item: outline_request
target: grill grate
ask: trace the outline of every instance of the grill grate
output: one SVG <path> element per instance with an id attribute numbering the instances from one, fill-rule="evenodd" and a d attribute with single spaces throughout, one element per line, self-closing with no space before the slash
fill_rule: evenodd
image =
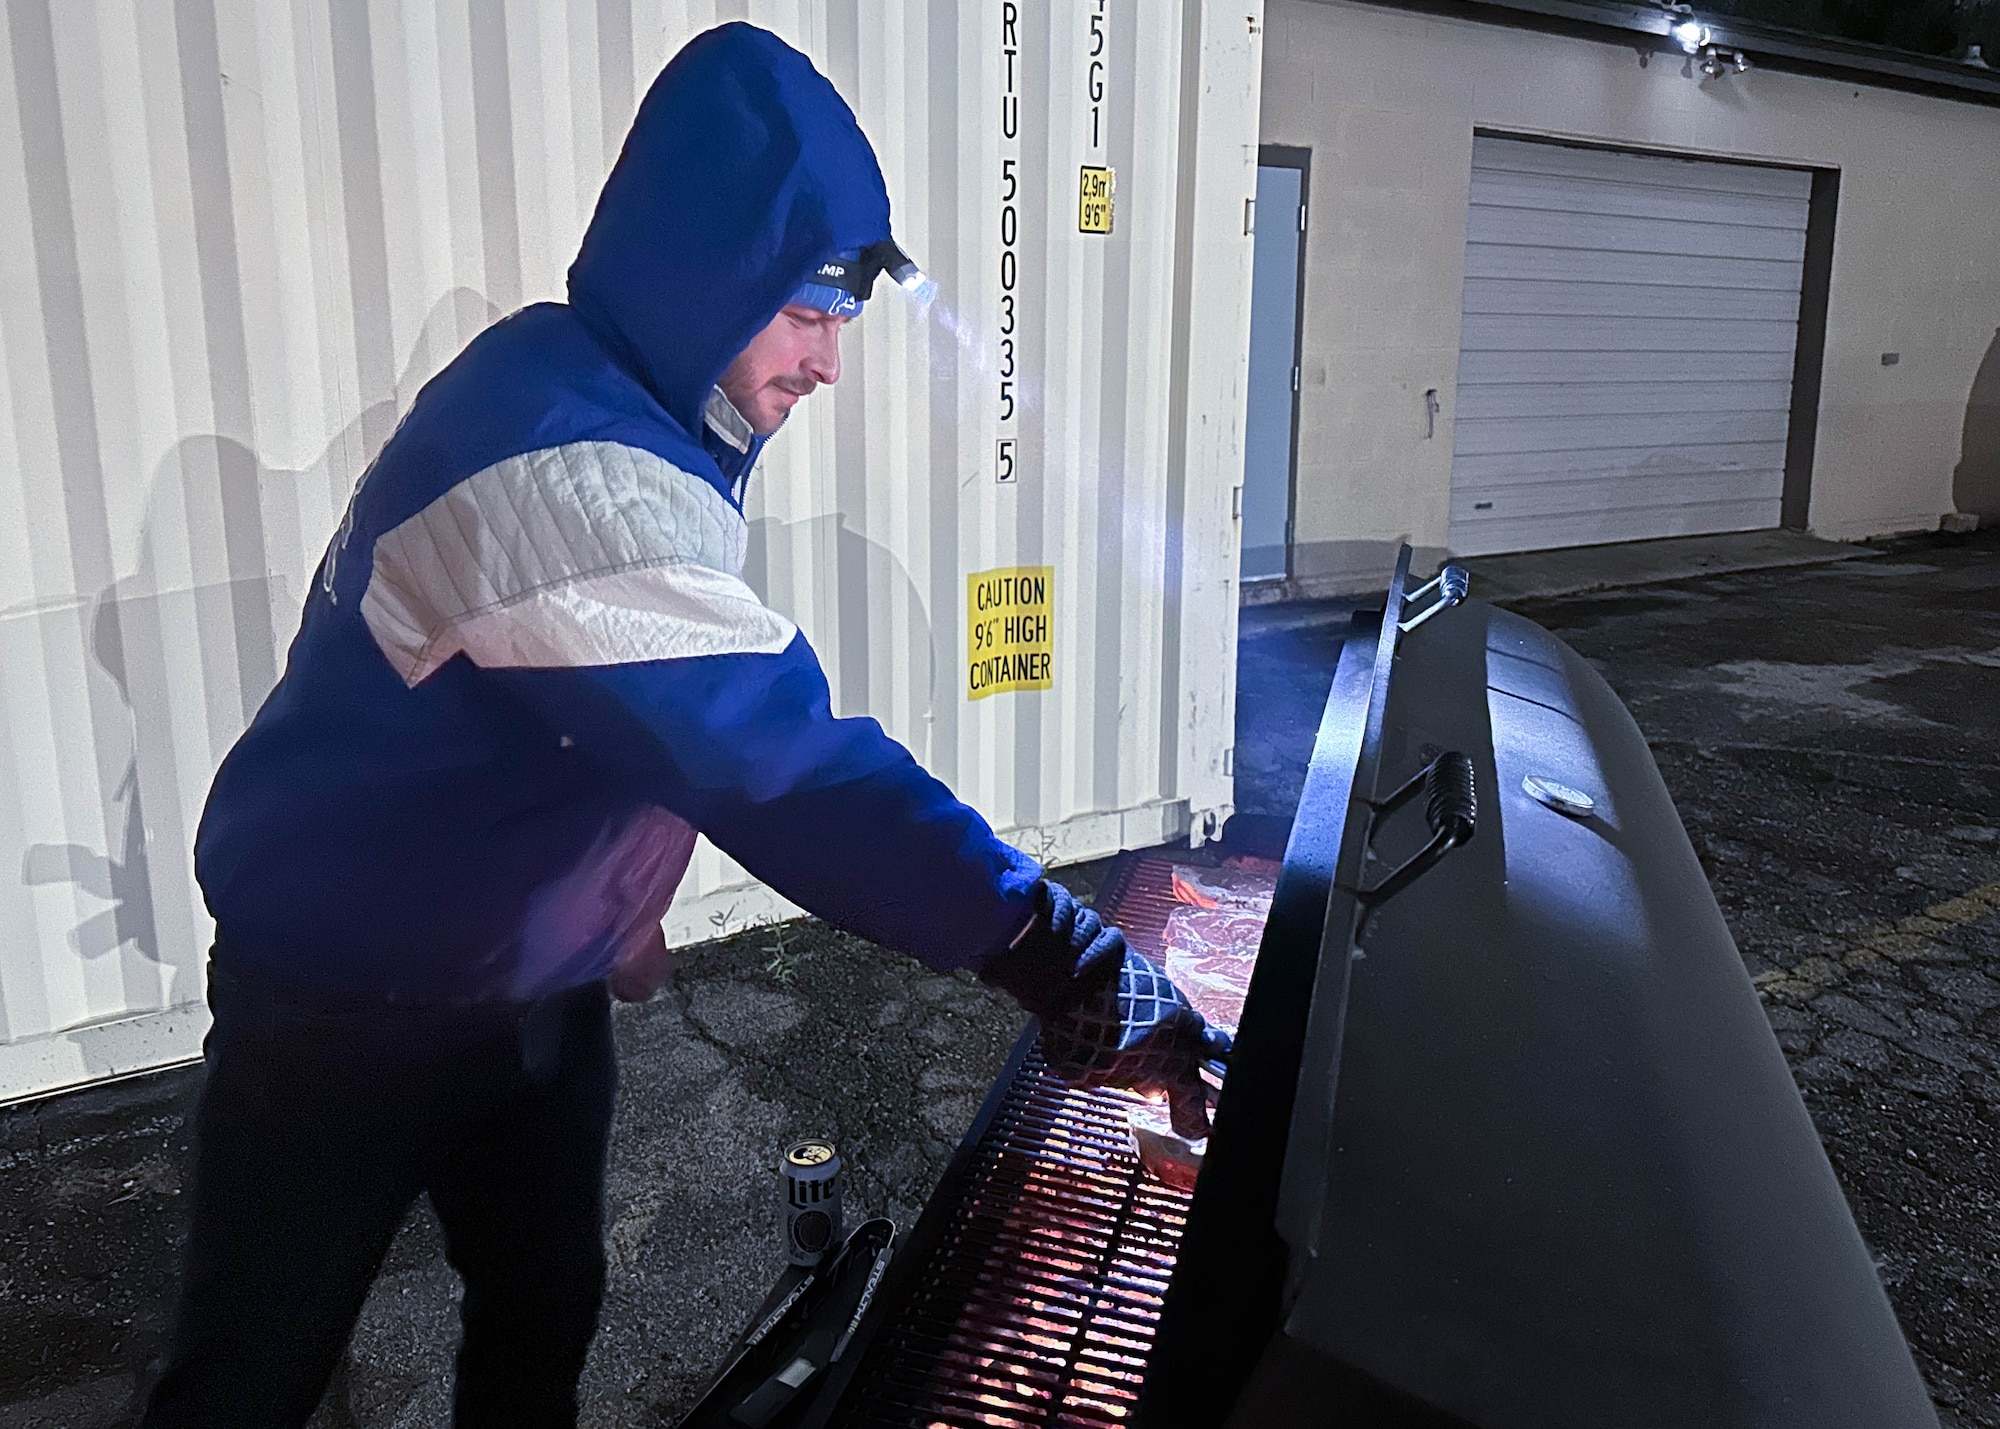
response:
<path id="1" fill-rule="evenodd" d="M 1183 1228 L 1189 1197 L 1147 1177 L 1130 1149 L 1123 1099 L 1116 1093 L 1073 1091 L 1047 1072 L 1037 1045 L 1024 1060 L 975 1151 L 949 1224 L 898 1313 L 878 1339 L 844 1424 L 899 1429 L 1092 1429 L 1130 1423 Z"/>

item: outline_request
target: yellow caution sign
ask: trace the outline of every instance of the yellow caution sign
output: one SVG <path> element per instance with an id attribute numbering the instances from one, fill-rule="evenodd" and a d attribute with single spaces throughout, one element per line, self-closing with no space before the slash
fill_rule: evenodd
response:
<path id="1" fill-rule="evenodd" d="M 1079 201 L 1079 232 L 1091 234 L 1111 234 L 1113 226 L 1113 197 L 1115 176 L 1112 168 L 1085 165 L 1080 168 Z"/>
<path id="2" fill-rule="evenodd" d="M 974 700 L 1009 691 L 1048 689 L 1052 683 L 1053 641 L 1053 566 L 1002 568 L 968 576 L 968 636 L 967 697 Z"/>

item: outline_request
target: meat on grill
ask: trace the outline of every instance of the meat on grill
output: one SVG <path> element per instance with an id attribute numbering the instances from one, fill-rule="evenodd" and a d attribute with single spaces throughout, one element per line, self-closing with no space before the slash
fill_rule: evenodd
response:
<path id="1" fill-rule="evenodd" d="M 1171 872 L 1172 891 L 1177 903 L 1200 909 L 1227 909 L 1253 913 L 1261 920 L 1268 912 L 1280 865 L 1270 860 L 1239 856 L 1218 867 L 1175 865 Z M 1254 946 L 1249 951 L 1254 958 Z"/>
<path id="2" fill-rule="evenodd" d="M 1265 920 L 1262 912 L 1251 913 L 1226 909 L 1202 909 L 1177 906 L 1168 917 L 1164 941 L 1164 970 L 1210 1024 L 1233 1034 L 1238 1027 L 1259 940 Z"/>
<path id="3" fill-rule="evenodd" d="M 1157 954 L 1166 972 L 1210 1024 L 1232 1033 L 1237 1029 L 1280 866 L 1266 860 L 1236 859 L 1220 867 L 1175 866 L 1171 872 L 1175 905 L 1169 912 Z M 1207 1141 L 1189 1141 L 1173 1133 L 1166 1104 L 1135 1099 L 1127 1115 L 1141 1163 L 1163 1182 L 1181 1189 L 1192 1188 Z"/>

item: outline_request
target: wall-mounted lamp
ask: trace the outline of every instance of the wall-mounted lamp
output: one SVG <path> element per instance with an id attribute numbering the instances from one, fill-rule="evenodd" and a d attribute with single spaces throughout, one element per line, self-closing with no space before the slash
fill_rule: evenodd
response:
<path id="1" fill-rule="evenodd" d="M 1690 56 L 1696 55 L 1711 44 L 1712 32 L 1711 27 L 1689 18 L 1673 25 L 1669 33 L 1672 39 Z"/>
<path id="2" fill-rule="evenodd" d="M 1683 76 L 1694 78 L 1698 72 L 1702 79 L 1718 79 L 1730 73 L 1743 74 L 1753 67 L 1749 57 L 1741 51 L 1715 44 L 1713 28 L 1696 18 L 1690 6 L 1684 3 L 1668 3 L 1661 1 L 1670 18 L 1668 37 L 1688 58 L 1682 69 Z M 1647 57 L 1642 50 L 1641 63 L 1645 65 Z"/>

